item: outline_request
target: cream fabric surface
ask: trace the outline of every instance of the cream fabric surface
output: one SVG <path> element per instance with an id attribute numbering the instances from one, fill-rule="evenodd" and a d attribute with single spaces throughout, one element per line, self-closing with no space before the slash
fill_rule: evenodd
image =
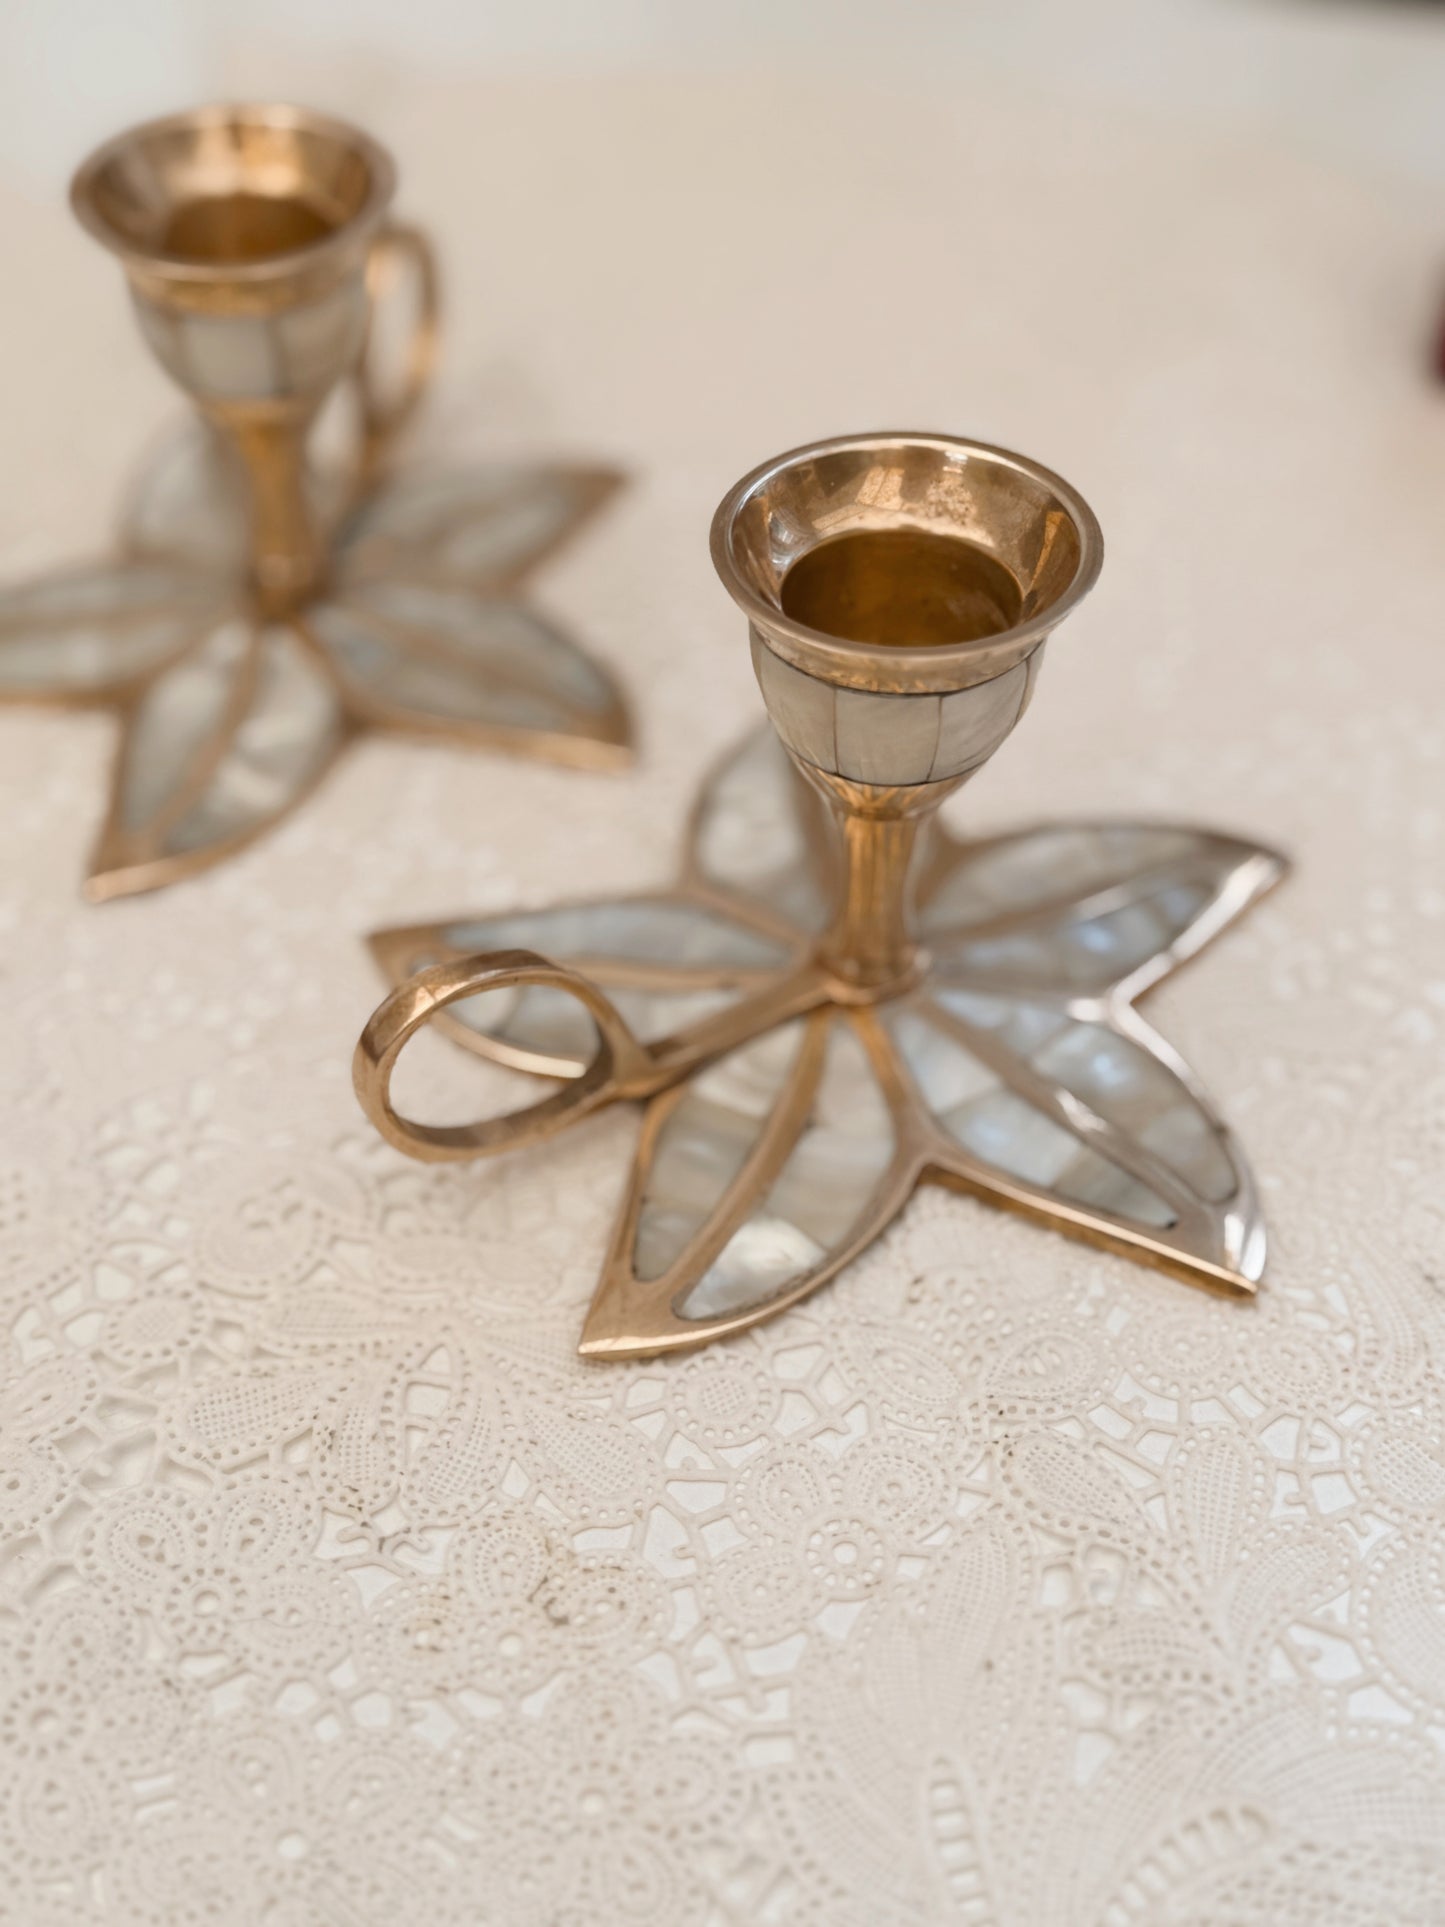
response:
<path id="1" fill-rule="evenodd" d="M 0 715 L 4 1386 L 0 1407 L 0 1919 L 24 1924 L 600 1926 L 1354 1926 L 1445 1921 L 1445 807 L 1445 406 L 1419 369 L 1438 268 L 1438 223 L 1400 193 L 1044 101 L 676 81 L 364 90 L 349 101 L 401 154 L 407 207 L 438 230 L 453 296 L 444 373 L 421 453 L 558 452 L 624 460 L 634 484 L 537 589 L 628 681 L 642 725 L 636 774 L 589 777 L 400 743 L 369 742 L 294 821 L 238 862 L 159 897 L 87 910 L 76 886 L 101 794 L 108 724 L 93 717 Z M 1010 443 L 1061 469 L 1095 504 L 1110 548 L 1100 590 L 1055 642 L 1028 721 L 956 810 L 980 829 L 1071 811 L 1196 818 L 1288 849 L 1298 874 L 1149 1006 L 1242 1133 L 1268 1199 L 1273 1255 L 1257 1304 L 1228 1303 L 934 1190 L 847 1276 L 745 1341 L 672 1362 L 584 1369 L 572 1350 L 636 1123 L 612 1114 L 541 1153 L 485 1167 L 419 1168 L 373 1138 L 349 1091 L 350 1047 L 379 989 L 358 938 L 369 926 L 664 882 L 701 768 L 759 713 L 739 619 L 709 574 L 704 536 L 714 500 L 755 460 L 810 435 L 880 426 L 930 426 Z M 120 477 L 166 406 L 113 275 L 52 206 L 4 203 L 14 271 L 0 285 L 3 561 L 12 574 L 99 540 Z"/>

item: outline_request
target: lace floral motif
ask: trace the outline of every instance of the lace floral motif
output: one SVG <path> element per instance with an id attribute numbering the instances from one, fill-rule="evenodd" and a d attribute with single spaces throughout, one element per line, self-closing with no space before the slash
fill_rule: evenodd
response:
<path id="1" fill-rule="evenodd" d="M 808 1921 L 1370 1922 L 1387 1895 L 1421 1922 L 1445 1906 L 1438 1729 L 1445 1718 L 1445 1442 L 1433 1404 L 1383 1399 L 1358 1351 L 1350 1303 L 1284 1286 L 1247 1308 L 1168 1293 L 1121 1261 L 1082 1253 L 1039 1266 L 1039 1232 L 942 1194 L 924 1198 L 839 1291 L 736 1344 L 694 1357 L 599 1373 L 572 1358 L 570 1314 L 548 1322 L 548 1241 L 528 1240 L 530 1165 L 484 1175 L 511 1272 L 484 1276 L 454 1227 L 471 1183 L 402 1166 L 341 1113 L 330 1153 L 247 1149 L 185 1101 L 151 1112 L 149 1144 L 184 1161 L 163 1181 L 153 1158 L 97 1159 L 113 1257 L 33 1302 L 15 1322 L 3 1403 L 4 1643 L 0 1658 L 1 1833 L 31 1921 L 475 1920 L 479 1895 L 505 1923 Z M 530 1267 L 539 1302 L 516 1315 Z"/>

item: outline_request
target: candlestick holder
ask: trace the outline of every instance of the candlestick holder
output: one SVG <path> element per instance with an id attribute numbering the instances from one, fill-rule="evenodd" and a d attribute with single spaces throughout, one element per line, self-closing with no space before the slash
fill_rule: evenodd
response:
<path id="1" fill-rule="evenodd" d="M 108 707 L 122 722 L 108 808 L 85 887 L 95 901 L 161 886 L 218 861 L 279 820 L 311 790 L 348 742 L 367 730 L 395 730 L 591 767 L 628 759 L 627 710 L 608 674 L 516 596 L 523 575 L 571 534 L 617 486 L 613 471 L 544 466 L 386 480 L 396 443 L 431 378 L 437 339 L 437 275 L 426 238 L 389 218 L 396 173 L 388 153 L 355 127 L 292 107 L 207 107 L 131 130 L 90 156 L 72 182 L 72 207 L 87 230 L 122 261 L 143 338 L 201 415 L 203 429 L 151 467 L 124 515 L 119 555 L 0 591 L 0 700 Z M 313 429 L 323 405 L 338 390 L 351 397 L 352 449 L 342 461 L 318 459 Z M 414 312 L 396 353 L 385 353 L 376 323 L 409 305 Z"/>
<path id="2" fill-rule="evenodd" d="M 775 1314 L 834 1275 L 885 1229 L 924 1177 L 942 1181 L 1225 1292 L 1252 1293 L 1264 1267 L 1265 1239 L 1255 1187 L 1235 1141 L 1185 1065 L 1135 1011 L 1136 999 L 1198 950 L 1284 874 L 1281 857 L 1238 839 L 1185 826 L 1117 821 L 1053 824 L 961 843 L 933 820 L 938 805 L 997 751 L 1025 711 L 1049 635 L 1095 583 L 1103 551 L 1096 518 L 1074 490 L 1039 464 L 985 445 L 933 436 L 875 435 L 818 443 L 763 465 L 728 493 L 712 526 L 714 565 L 749 621 L 753 661 L 775 735 L 752 738 L 703 788 L 678 889 L 659 895 L 384 930 L 371 943 L 395 988 L 366 1025 L 353 1065 L 360 1102 L 383 1136 L 417 1158 L 460 1159 L 531 1144 L 621 1098 L 646 1103 L 634 1168 L 581 1340 L 584 1355 L 618 1357 L 692 1346 Z M 390 1099 L 391 1071 L 408 1040 L 430 1020 L 493 1060 L 563 1082 L 529 1109 L 460 1126 L 429 1126 L 399 1116 Z"/>

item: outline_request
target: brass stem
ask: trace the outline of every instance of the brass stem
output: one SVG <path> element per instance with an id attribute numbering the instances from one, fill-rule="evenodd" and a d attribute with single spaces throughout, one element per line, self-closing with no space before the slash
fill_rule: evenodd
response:
<path id="1" fill-rule="evenodd" d="M 215 410 L 215 418 L 239 449 L 246 472 L 250 502 L 251 574 L 262 613 L 276 617 L 290 612 L 310 598 L 321 583 L 327 548 L 305 493 L 306 440 L 315 408 L 308 404 L 300 408 Z"/>
<path id="2" fill-rule="evenodd" d="M 919 952 L 912 930 L 911 879 L 913 850 L 922 818 L 918 814 L 878 816 L 859 814 L 830 794 L 828 798 L 843 836 L 844 868 L 833 920 L 820 945 L 820 959 L 831 972 L 860 991 L 879 992 L 905 987 L 915 976 Z"/>

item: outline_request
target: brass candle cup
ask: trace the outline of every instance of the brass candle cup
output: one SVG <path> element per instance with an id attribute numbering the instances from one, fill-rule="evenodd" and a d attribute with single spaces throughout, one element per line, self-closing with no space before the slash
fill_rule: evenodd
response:
<path id="1" fill-rule="evenodd" d="M 687 1348 L 775 1314 L 838 1272 L 891 1222 L 921 1180 L 933 1178 L 1222 1292 L 1250 1294 L 1264 1269 L 1264 1233 L 1253 1181 L 1231 1134 L 1185 1065 L 1139 1016 L 1134 1001 L 1280 878 L 1285 864 L 1268 850 L 1214 832 L 1132 821 L 1057 824 L 961 843 L 935 822 L 937 807 L 1002 746 L 1028 706 L 1047 639 L 1095 584 L 1103 554 L 1098 522 L 1076 490 L 1037 463 L 986 445 L 934 435 L 839 437 L 762 465 L 726 495 L 712 526 L 713 561 L 747 618 L 754 663 L 775 737 L 754 737 L 703 786 L 678 888 L 658 895 L 379 931 L 371 946 L 396 986 L 361 1034 L 353 1069 L 362 1108 L 391 1143 L 421 1159 L 466 1159 L 534 1142 L 620 1098 L 647 1103 L 633 1170 L 582 1336 L 583 1354 L 614 1357 Z M 563 1082 L 527 1110 L 466 1125 L 426 1126 L 397 1114 L 390 1079 L 404 1045 L 429 1021 L 483 1056 Z"/>
<path id="2" fill-rule="evenodd" d="M 929 436 L 871 436 L 798 450 L 752 472 L 723 499 L 712 526 L 712 555 L 717 574 L 748 618 L 753 663 L 771 722 L 798 769 L 825 797 L 842 833 L 845 873 L 833 924 L 820 952 L 843 985 L 879 997 L 903 987 L 917 966 L 908 893 L 916 838 L 933 811 L 999 748 L 1027 708 L 1047 636 L 1092 588 L 1102 563 L 1102 534 L 1088 505 L 1051 471 L 1002 450 Z M 831 617 L 837 626 L 818 628 L 798 619 L 790 589 L 806 576 L 809 613 Z M 894 610 L 903 599 L 912 605 L 897 641 Z"/>
<path id="3" fill-rule="evenodd" d="M 338 120 L 287 105 L 219 105 L 148 123 L 109 141 L 79 168 L 72 204 L 84 227 L 121 261 L 144 340 L 206 424 L 148 467 L 124 514 L 118 556 L 0 590 L 0 701 L 104 707 L 122 724 L 107 808 L 85 890 L 97 901 L 167 885 L 228 857 L 289 814 L 357 736 L 380 729 L 592 767 L 616 767 L 630 755 L 627 708 L 612 678 L 521 596 L 524 578 L 592 515 L 621 479 L 610 469 L 533 464 L 393 477 L 392 455 L 431 378 L 437 343 L 437 275 L 426 237 L 391 217 L 397 170 L 376 140 Z M 323 405 L 338 392 L 353 403 L 352 455 L 322 457 L 314 430 Z M 375 329 L 381 306 L 409 316 L 409 329 Z"/>

